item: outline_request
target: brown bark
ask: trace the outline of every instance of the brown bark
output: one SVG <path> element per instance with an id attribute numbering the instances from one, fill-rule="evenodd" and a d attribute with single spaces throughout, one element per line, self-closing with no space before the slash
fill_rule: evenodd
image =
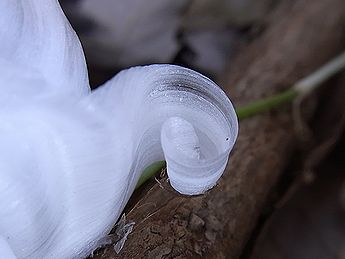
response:
<path id="1" fill-rule="evenodd" d="M 283 171 L 296 144 L 292 126 L 293 122 L 288 109 L 255 116 L 240 123 L 240 134 L 226 171 L 216 187 L 204 195 L 195 197 L 183 197 L 177 194 L 166 185 L 155 184 L 145 194 L 141 194 L 140 199 L 127 214 L 127 219 L 135 222 L 134 230 L 129 236 L 122 251 L 117 256 L 111 245 L 101 250 L 92 258 L 238 258 L 242 251 L 256 223 L 270 190 L 274 187 Z M 304 0 L 294 1 L 282 0 L 274 13 L 267 22 L 267 26 L 263 34 L 242 49 L 236 60 L 230 64 L 232 69 L 228 71 L 224 86 L 225 90 L 237 105 L 244 104 L 256 99 L 276 93 L 290 86 L 297 80 L 311 72 L 337 54 L 345 42 L 345 26 L 344 16 L 345 8 L 343 0 Z"/>

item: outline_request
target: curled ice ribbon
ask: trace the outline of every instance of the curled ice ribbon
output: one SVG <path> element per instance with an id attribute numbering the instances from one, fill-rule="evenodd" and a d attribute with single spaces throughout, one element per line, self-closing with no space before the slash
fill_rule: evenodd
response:
<path id="1" fill-rule="evenodd" d="M 0 48 L 0 104 L 0 256 L 4 258 L 83 258 L 99 246 L 99 242 L 108 234 L 128 201 L 143 170 L 155 161 L 166 160 L 170 183 L 178 192 L 188 195 L 201 194 L 214 186 L 223 173 L 238 132 L 238 122 L 233 106 L 223 91 L 213 82 L 204 76 L 192 70 L 172 65 L 155 65 L 131 68 L 123 71 L 94 91 L 90 91 L 84 57 L 79 41 L 56 0 L 1 0 L 0 5 L 0 37 L 2 44 Z"/>

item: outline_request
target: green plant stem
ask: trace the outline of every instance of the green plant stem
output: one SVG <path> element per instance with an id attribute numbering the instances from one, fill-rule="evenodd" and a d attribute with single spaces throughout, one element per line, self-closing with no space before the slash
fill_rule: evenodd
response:
<path id="1" fill-rule="evenodd" d="M 244 106 L 237 108 L 236 111 L 239 120 L 247 118 L 252 116 L 269 110 L 273 108 L 275 108 L 284 104 L 292 101 L 298 94 L 297 90 L 293 89 L 289 89 L 281 93 L 264 99 L 259 100 Z"/>
<path id="2" fill-rule="evenodd" d="M 138 188 L 157 173 L 161 171 L 162 169 L 166 167 L 166 162 L 164 161 L 159 161 L 157 162 L 156 162 L 146 168 L 141 175 L 136 186 L 136 190 Z"/>

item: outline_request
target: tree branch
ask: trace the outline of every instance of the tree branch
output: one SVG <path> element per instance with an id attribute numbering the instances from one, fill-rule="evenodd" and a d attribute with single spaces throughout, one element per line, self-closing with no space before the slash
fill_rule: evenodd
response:
<path id="1" fill-rule="evenodd" d="M 238 258 L 242 251 L 254 227 L 269 193 L 283 172 L 296 145 L 293 129 L 291 113 L 287 110 L 263 114 L 243 121 L 240 126 L 240 135 L 226 172 L 217 186 L 205 195 L 194 197 L 186 197 L 176 194 L 163 179 L 160 184 L 153 185 L 127 212 L 127 218 L 135 222 L 134 230 L 129 236 L 122 251 L 117 256 L 111 245 L 101 250 L 92 258 L 201 258 Z M 301 0 L 297 1 L 281 0 L 273 15 L 268 18 L 266 29 L 263 34 L 243 49 L 235 60 L 223 81 L 226 90 L 237 105 L 243 105 L 260 98 L 269 96 L 285 89 L 320 66 L 339 53 L 344 44 L 344 11 L 343 0 Z"/>

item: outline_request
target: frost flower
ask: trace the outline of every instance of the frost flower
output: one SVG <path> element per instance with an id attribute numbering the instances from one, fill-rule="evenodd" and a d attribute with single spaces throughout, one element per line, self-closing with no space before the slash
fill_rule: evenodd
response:
<path id="1" fill-rule="evenodd" d="M 231 103 L 222 90 L 207 78 L 189 69 L 170 65 L 156 65 L 133 68 L 123 71 L 95 91 L 90 91 L 84 57 L 79 41 L 64 15 L 57 0 L 1 0 L 0 5 L 0 66 L 0 103 L 0 258 L 78 258 L 86 256 L 99 246 L 101 240 L 107 235 L 118 218 L 132 193 L 142 170 L 154 162 L 166 159 L 170 182 L 178 192 L 189 195 L 200 194 L 213 187 L 222 174 L 237 136 L 238 127 L 236 114 Z"/>

